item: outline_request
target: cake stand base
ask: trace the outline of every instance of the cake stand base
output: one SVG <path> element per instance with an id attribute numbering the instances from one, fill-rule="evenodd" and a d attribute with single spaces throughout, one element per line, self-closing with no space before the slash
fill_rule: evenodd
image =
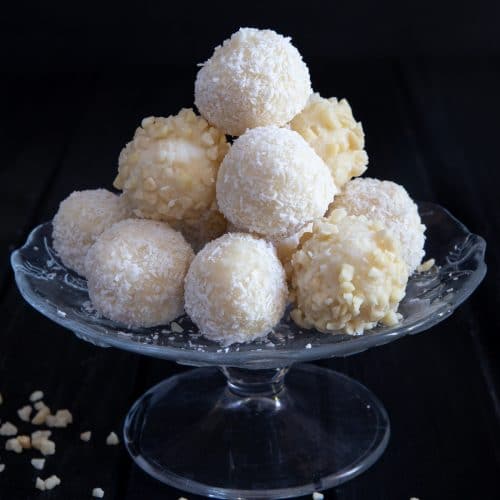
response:
<path id="1" fill-rule="evenodd" d="M 126 419 L 124 433 L 126 445 L 134 461 L 146 472 L 161 481 L 184 491 L 216 498 L 285 498 L 308 494 L 338 485 L 360 474 L 373 464 L 383 452 L 388 442 L 390 429 L 387 413 L 377 398 L 361 384 L 339 373 L 311 365 L 297 365 L 290 369 L 250 370 L 234 368 L 199 368 L 167 379 L 146 392 L 132 407 Z"/>

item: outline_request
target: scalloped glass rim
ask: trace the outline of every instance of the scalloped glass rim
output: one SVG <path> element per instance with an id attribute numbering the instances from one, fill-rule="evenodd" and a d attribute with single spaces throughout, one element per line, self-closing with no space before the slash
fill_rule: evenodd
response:
<path id="1" fill-rule="evenodd" d="M 436 259 L 437 266 L 425 273 L 414 275 L 410 278 L 405 299 L 400 304 L 403 321 L 394 327 L 378 327 L 362 335 L 326 334 L 298 328 L 289 318 L 288 313 L 267 339 L 246 344 L 237 344 L 226 348 L 200 337 L 195 325 L 185 315 L 169 325 L 145 329 L 131 329 L 97 316 L 90 307 L 85 280 L 67 269 L 61 264 L 51 246 L 51 222 L 40 225 L 32 231 L 23 247 L 11 253 L 11 262 L 18 288 L 27 302 L 48 318 L 74 332 L 78 337 L 102 347 L 112 346 L 138 353 L 197 366 L 209 365 L 246 367 L 255 369 L 287 366 L 295 362 L 350 355 L 430 328 L 446 318 L 476 289 L 486 274 L 486 266 L 484 259 L 486 244 L 483 238 L 473 234 L 444 208 L 432 203 L 419 202 L 419 210 L 423 221 L 427 227 L 426 255 Z"/>

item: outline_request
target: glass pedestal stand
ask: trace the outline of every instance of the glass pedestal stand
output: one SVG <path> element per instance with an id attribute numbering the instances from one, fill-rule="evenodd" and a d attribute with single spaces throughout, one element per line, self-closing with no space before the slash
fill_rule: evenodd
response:
<path id="1" fill-rule="evenodd" d="M 124 428 L 125 443 L 132 457 L 140 467 L 159 480 L 185 491 L 218 498 L 285 498 L 307 494 L 334 486 L 353 478 L 371 466 L 383 452 L 389 439 L 389 421 L 385 410 L 377 398 L 363 385 L 337 372 L 305 364 L 286 369 L 252 370 L 233 368 L 199 368 L 167 379 L 146 392 L 133 406 L 127 417 Z"/>
<path id="2" fill-rule="evenodd" d="M 161 327 L 132 330 L 98 316 L 90 305 L 85 280 L 63 267 L 52 247 L 52 226 L 49 222 L 34 229 L 23 247 L 12 253 L 11 260 L 19 290 L 29 303 L 48 318 L 74 332 L 78 337 L 101 347 L 113 347 L 198 367 L 186 373 L 169 378 L 146 392 L 133 406 L 126 419 L 124 431 L 126 445 L 137 464 L 157 479 L 185 491 L 222 498 L 282 498 L 310 493 L 337 485 L 363 472 L 381 455 L 389 440 L 389 421 L 383 406 L 371 392 L 356 381 L 333 371 L 301 363 L 321 359 L 350 355 L 429 329 L 450 315 L 477 287 L 486 273 L 484 239 L 470 232 L 444 208 L 430 203 L 419 203 L 419 211 L 427 230 L 426 253 L 438 264 L 428 271 L 411 277 L 399 309 L 404 319 L 395 327 L 379 327 L 359 337 L 300 330 L 286 315 L 264 342 L 257 342 L 225 348 L 202 338 L 187 316 Z"/>

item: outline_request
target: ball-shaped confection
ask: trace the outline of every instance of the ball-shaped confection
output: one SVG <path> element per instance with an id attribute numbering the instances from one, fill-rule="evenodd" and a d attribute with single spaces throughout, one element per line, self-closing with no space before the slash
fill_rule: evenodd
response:
<path id="1" fill-rule="evenodd" d="M 314 223 L 312 233 L 306 233 L 301 248 L 292 256 L 292 297 L 297 307 L 290 313 L 295 322 L 308 329 L 313 327 L 322 332 L 332 332 L 340 330 L 348 334 L 360 334 L 364 331 L 374 327 L 379 322 L 391 326 L 399 321 L 400 315 L 396 312 L 400 301 L 404 296 L 408 275 L 407 268 L 401 256 L 398 242 L 380 223 L 363 217 L 348 216 L 343 209 L 333 212 L 329 220 L 323 219 Z"/>
<path id="2" fill-rule="evenodd" d="M 204 118 L 198 116 L 190 109 L 182 109 L 178 115 L 165 118 L 150 117 L 143 120 L 141 126 L 136 130 L 133 140 L 120 152 L 118 175 L 114 182 L 115 187 L 121 189 L 138 217 L 165 221 L 171 223 L 180 221 L 195 222 L 208 210 L 215 210 L 215 184 L 219 165 L 229 146 L 223 133 L 208 124 Z"/>
<path id="3" fill-rule="evenodd" d="M 211 58 L 203 64 L 198 73 L 195 84 L 195 103 L 199 111 L 206 119 L 229 135 L 238 136 L 244 133 L 246 129 L 268 125 L 283 126 L 303 109 L 312 90 L 308 69 L 297 49 L 290 43 L 290 39 L 278 34 L 271 30 L 261 30 L 250 28 L 242 28 L 215 50 Z"/>
<path id="4" fill-rule="evenodd" d="M 363 215 L 372 219 L 377 219 L 388 229 L 393 232 L 400 244 L 403 258 L 407 265 L 410 274 L 416 269 L 421 262 L 424 255 L 425 227 L 422 223 L 417 206 L 408 194 L 404 187 L 393 182 L 369 178 L 361 178 L 353 180 L 346 184 L 342 192 L 336 197 L 332 208 L 343 208 L 351 215 Z"/>
<path id="5" fill-rule="evenodd" d="M 324 215 L 336 192 L 336 188 L 327 166 L 299 134 L 290 130 L 273 126 L 267 126 L 249 130 L 235 141 L 221 164 L 217 180 L 217 199 L 220 210 L 231 223 L 247 232 L 253 232 L 271 238 L 284 237 L 298 231 L 303 225 L 316 218 Z"/>
<path id="6" fill-rule="evenodd" d="M 162 222 L 142 219 L 127 219 L 116 224 L 104 232 L 90 249 L 86 258 L 86 271 L 90 299 L 96 310 L 105 317 L 131 327 L 147 327 L 167 323 L 183 313 L 184 278 L 194 255 L 193 251 L 181 234 Z"/>
<path id="7" fill-rule="evenodd" d="M 340 188 L 352 178 L 362 174 L 367 170 L 368 157 L 364 147 L 364 132 L 361 124 L 354 119 L 350 105 L 345 98 L 339 101 L 335 98 L 326 99 L 316 93 L 311 96 L 305 108 L 290 123 L 291 129 L 297 131 L 313 148 L 329 167 L 337 187 Z"/>
<path id="8" fill-rule="evenodd" d="M 129 217 L 131 213 L 126 201 L 123 197 L 112 193 L 105 189 L 77 191 L 72 193 L 64 200 L 60 204 L 58 211 L 53 219 L 53 245 L 64 265 L 85 277 L 85 257 L 88 250 L 102 232 L 117 222 Z"/>
<path id="9" fill-rule="evenodd" d="M 238 233 L 229 233 L 209 243 L 197 254 L 190 267 L 185 280 L 185 309 L 205 337 L 227 345 L 237 342 L 247 342 L 266 335 L 279 321 L 284 313 L 288 294 L 284 271 L 276 254 L 276 250 L 271 243 L 248 234 Z"/>

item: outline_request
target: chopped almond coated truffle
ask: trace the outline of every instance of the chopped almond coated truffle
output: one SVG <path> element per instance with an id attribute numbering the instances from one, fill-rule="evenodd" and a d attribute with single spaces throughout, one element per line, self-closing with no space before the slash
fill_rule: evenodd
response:
<path id="1" fill-rule="evenodd" d="M 379 322 L 390 326 L 399 322 L 400 316 L 396 311 L 400 302 L 404 296 L 408 275 L 407 268 L 401 256 L 398 242 L 381 224 L 362 217 L 347 216 L 345 210 L 336 210 L 331 215 L 329 220 L 323 219 L 314 224 L 312 233 L 307 233 L 303 236 L 301 248 L 292 257 L 292 295 L 296 302 L 296 307 L 292 312 L 292 319 L 301 326 L 308 328 L 314 327 L 323 332 L 343 331 L 349 334 L 360 334 L 373 327 Z"/>

